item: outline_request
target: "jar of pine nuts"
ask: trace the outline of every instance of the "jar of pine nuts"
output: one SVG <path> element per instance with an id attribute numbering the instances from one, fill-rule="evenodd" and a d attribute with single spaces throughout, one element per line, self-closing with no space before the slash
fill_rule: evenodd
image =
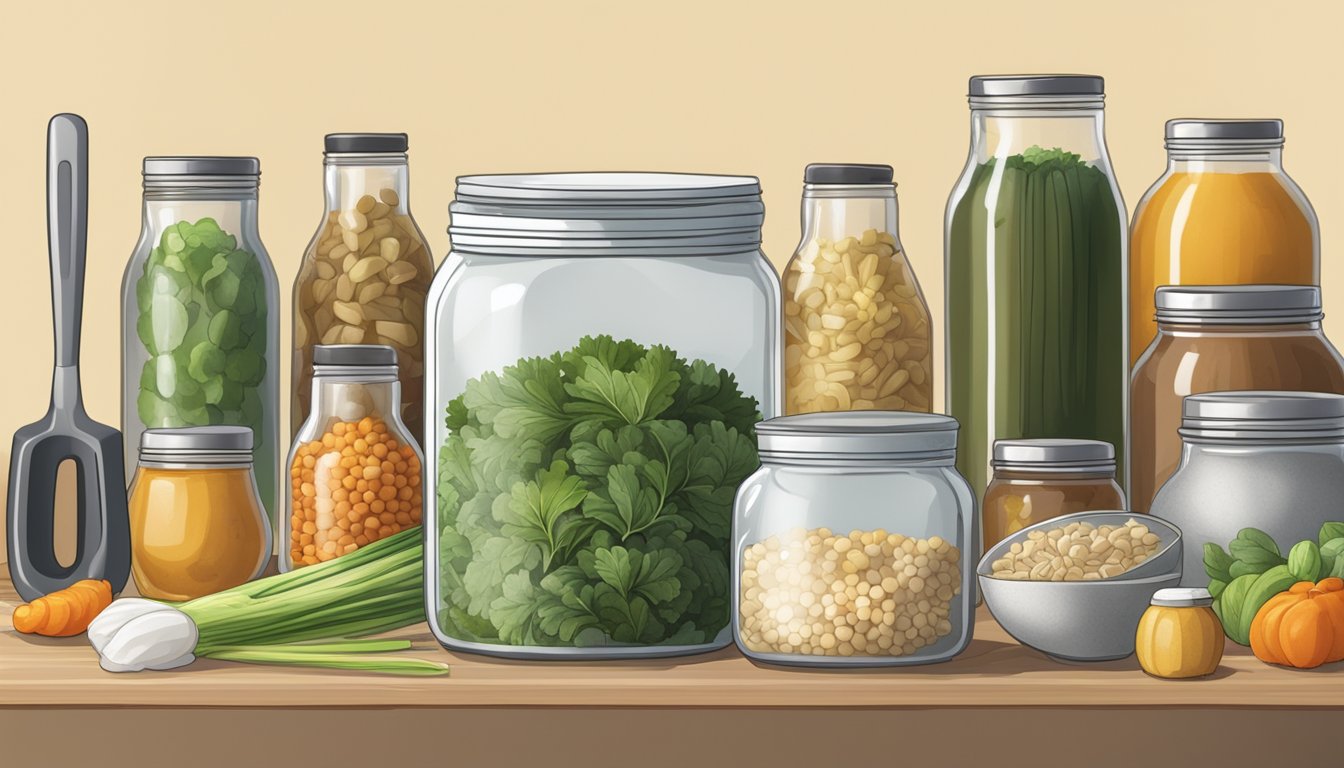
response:
<path id="1" fill-rule="evenodd" d="M 927 305 L 899 239 L 896 195 L 892 167 L 884 165 L 812 164 L 806 168 L 802 210 L 803 238 L 783 274 L 785 414 L 857 410 L 932 411 L 932 327 Z"/>
<path id="2" fill-rule="evenodd" d="M 400 416 L 400 388 L 396 351 L 387 345 L 318 345 L 313 351 L 312 410 L 299 430 L 288 460 L 290 491 L 286 498 L 288 546 L 280 546 L 280 565 L 282 572 L 332 559 L 421 523 L 423 510 L 422 479 L 423 455 Z"/>
<path id="3" fill-rule="evenodd" d="M 297 432 L 312 407 L 309 397 L 314 349 L 317 345 L 381 344 L 396 349 L 403 395 L 399 415 L 418 442 L 423 421 L 425 297 L 433 276 L 433 262 L 426 240 L 412 216 L 409 204 L 408 138 L 405 133 L 339 133 L 325 136 L 325 214 L 301 262 L 294 286 L 291 428 Z"/>
<path id="4" fill-rule="evenodd" d="M 979 549 L 975 495 L 954 467 L 957 421 L 942 415 L 872 411 L 780 417 L 756 425 L 761 466 L 738 490 L 734 512 L 733 613 L 735 642 L 748 657 L 764 662 L 812 666 L 889 666 L 947 661 L 965 649 L 972 637 L 974 602 L 974 555 Z"/>

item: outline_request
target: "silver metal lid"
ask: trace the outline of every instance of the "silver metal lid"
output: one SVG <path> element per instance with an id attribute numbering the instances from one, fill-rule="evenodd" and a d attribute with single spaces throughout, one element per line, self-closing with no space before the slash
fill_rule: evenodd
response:
<path id="1" fill-rule="evenodd" d="M 755 177 L 660 173 L 555 173 L 551 174 L 468 176 L 458 178 L 456 198 L 450 207 L 453 222 L 449 230 L 455 250 L 499 255 L 566 254 L 603 254 L 615 249 L 634 255 L 644 253 L 665 255 L 738 252 L 759 248 L 764 211 L 759 182 Z"/>
<path id="2" fill-rule="evenodd" d="M 1053 74 L 1049 75 L 1008 75 L 974 76 L 969 79 L 969 96 L 974 97 L 1066 96 L 1104 96 L 1104 80 L 1101 76 L 1074 74 Z"/>
<path id="3" fill-rule="evenodd" d="M 338 377 L 381 378 L 396 377 L 396 350 L 383 344 L 317 344 L 313 349 L 313 377 Z"/>
<path id="4" fill-rule="evenodd" d="M 760 422 L 756 427 L 761 460 L 790 460 L 803 463 L 813 460 L 854 460 L 877 461 L 908 460 L 916 458 L 953 458 L 955 454 L 958 421 L 945 415 L 887 411 L 856 411 L 852 412 L 817 413 L 780 417 Z"/>
<path id="5" fill-rule="evenodd" d="M 143 159 L 142 171 L 144 176 L 259 176 L 260 171 L 258 158 L 242 156 L 150 156 Z"/>
<path id="6" fill-rule="evenodd" d="M 1188 395 L 1183 402 L 1183 418 L 1179 433 L 1185 439 L 1195 441 L 1280 440 L 1287 442 L 1336 442 L 1344 440 L 1344 395 L 1310 392 L 1270 391 L 1237 391 Z"/>
<path id="7" fill-rule="evenodd" d="M 146 429 L 141 436 L 139 457 L 142 463 L 157 464 L 196 464 L 207 465 L 251 463 L 255 436 L 250 428 L 238 426 L 199 426 L 195 427 Z"/>
<path id="8" fill-rule="evenodd" d="M 1284 142 L 1283 122 L 1279 119 L 1175 119 L 1165 122 L 1165 147 L 1170 150 L 1234 150 L 1280 148 Z"/>
<path id="9" fill-rule="evenodd" d="M 1206 607 L 1212 605 L 1213 599 L 1208 589 L 1204 588 L 1167 588 L 1156 591 L 1149 602 L 1152 606 L 1166 607 Z"/>
<path id="10" fill-rule="evenodd" d="M 1323 317 L 1320 288 L 1313 286 L 1283 285 L 1237 285 L 1233 286 L 1164 286 L 1157 288 L 1155 293 L 1156 319 L 1161 323 L 1226 325 L 1303 323 L 1320 321 Z"/>
<path id="11" fill-rule="evenodd" d="M 147 194 L 166 198 L 209 199 L 215 194 L 228 199 L 255 196 L 259 185 L 260 168 L 258 159 L 254 157 L 202 156 L 153 156 L 144 158 L 142 166 L 143 188 Z"/>
<path id="12" fill-rule="evenodd" d="M 1064 473 L 1115 473 L 1116 467 L 1114 446 L 1104 441 L 1081 439 L 1019 439 L 994 441 L 991 462 L 994 469 L 1021 472 L 1036 472 L 1049 474 Z"/>

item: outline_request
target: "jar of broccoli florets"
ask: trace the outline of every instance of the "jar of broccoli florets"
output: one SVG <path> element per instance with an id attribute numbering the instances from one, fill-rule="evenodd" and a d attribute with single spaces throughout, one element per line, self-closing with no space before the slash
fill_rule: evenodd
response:
<path id="1" fill-rule="evenodd" d="M 140 239 L 124 273 L 122 289 L 122 421 L 128 477 L 132 476 L 144 429 L 228 425 L 252 429 L 258 491 L 269 516 L 278 509 L 278 350 L 277 277 L 257 231 L 259 161 L 252 157 L 146 157 L 144 161 L 143 225 Z"/>
<path id="2" fill-rule="evenodd" d="M 755 177 L 583 173 L 459 178 L 452 216 L 453 251 L 432 285 L 427 316 L 426 455 L 436 468 L 435 496 L 428 506 L 427 613 L 436 636 L 451 649 L 518 657 L 640 657 L 688 654 L 730 644 L 730 530 L 735 489 L 758 465 L 753 425 L 779 408 L 779 286 L 759 247 L 763 208 Z"/>

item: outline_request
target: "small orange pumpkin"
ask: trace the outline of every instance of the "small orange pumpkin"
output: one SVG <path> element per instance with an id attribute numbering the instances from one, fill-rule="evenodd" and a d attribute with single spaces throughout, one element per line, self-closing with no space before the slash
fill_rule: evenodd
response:
<path id="1" fill-rule="evenodd" d="M 1298 582 L 1288 590 L 1273 597 L 1262 606 L 1253 620 L 1250 632 L 1251 647 L 1256 657 L 1264 662 L 1300 668 L 1313 668 L 1325 663 L 1344 660 L 1344 579 L 1331 577 L 1314 584 L 1308 581 Z"/>

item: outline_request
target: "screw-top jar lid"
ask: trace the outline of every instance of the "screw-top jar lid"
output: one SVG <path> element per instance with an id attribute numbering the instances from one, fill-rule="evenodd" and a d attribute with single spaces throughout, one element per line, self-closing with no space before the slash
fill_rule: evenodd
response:
<path id="1" fill-rule="evenodd" d="M 253 461 L 254 436 L 250 428 L 238 426 L 199 426 L 179 428 L 155 428 L 145 430 L 141 436 L 139 457 L 142 464 L 153 465 L 177 464 L 196 465 L 228 465 L 249 464 Z"/>
<path id="2" fill-rule="evenodd" d="M 324 137 L 324 151 L 328 154 L 367 154 L 406 153 L 408 149 L 408 135 L 404 133 L 331 133 Z"/>
<path id="3" fill-rule="evenodd" d="M 1233 286 L 1164 286 L 1157 288 L 1155 294 L 1156 318 L 1159 323 L 1229 325 L 1303 323 L 1320 321 L 1323 316 L 1320 288 L 1313 286 L 1285 285 L 1237 285 Z"/>
<path id="4" fill-rule="evenodd" d="M 1059 473 L 1116 473 L 1115 449 L 1109 442 L 1083 439 L 1018 439 L 994 441 L 991 463 L 994 469 L 1018 472 L 1054 474 Z"/>
<path id="5" fill-rule="evenodd" d="M 759 181 L 755 177 L 662 173 L 549 173 L 458 177 L 450 231 L 454 250 L 500 255 L 606 255 L 617 249 L 624 255 L 696 255 L 739 252 L 759 248 L 764 212 Z"/>
<path id="6" fill-rule="evenodd" d="M 814 163 L 806 166 L 804 180 L 805 184 L 835 185 L 893 184 L 894 176 L 893 166 L 881 164 L 860 164 Z"/>
<path id="7" fill-rule="evenodd" d="M 1277 119 L 1187 119 L 1171 119 L 1165 123 L 1165 147 L 1170 150 L 1233 150 L 1264 149 L 1280 147 L 1284 144 L 1283 120 Z"/>
<path id="8" fill-rule="evenodd" d="M 1179 432 L 1183 439 L 1194 441 L 1278 440 L 1288 442 L 1336 442 L 1344 440 L 1344 395 L 1327 393 L 1284 391 L 1237 391 L 1188 395 L 1183 402 L 1183 419 Z"/>
<path id="9" fill-rule="evenodd" d="M 969 100 L 972 107 L 1062 109 L 1101 108 L 1104 98 L 1104 80 L 1101 76 L 1080 74 L 1045 74 L 1041 75 L 985 75 L 971 77 L 969 85 Z"/>
<path id="10" fill-rule="evenodd" d="M 759 450 L 762 460 L 801 463 L 831 460 L 896 461 L 936 458 L 954 458 L 958 425 L 954 418 L 945 415 L 887 411 L 855 411 L 849 412 L 817 413 L 779 417 L 756 424 Z"/>
<path id="11" fill-rule="evenodd" d="M 257 157 L 239 156 L 146 156 L 142 162 L 143 187 L 147 191 L 153 192 L 224 191 L 255 191 L 259 184 L 260 168 Z"/>
<path id="12" fill-rule="evenodd" d="M 1204 588 L 1164 588 L 1154 593 L 1149 604 L 1154 606 L 1165 607 L 1206 607 L 1212 605 L 1213 599 L 1208 589 Z"/>
<path id="13" fill-rule="evenodd" d="M 344 377 L 397 377 L 397 353 L 393 347 L 385 345 L 350 344 L 316 345 L 313 349 L 313 377 L 333 376 Z"/>

